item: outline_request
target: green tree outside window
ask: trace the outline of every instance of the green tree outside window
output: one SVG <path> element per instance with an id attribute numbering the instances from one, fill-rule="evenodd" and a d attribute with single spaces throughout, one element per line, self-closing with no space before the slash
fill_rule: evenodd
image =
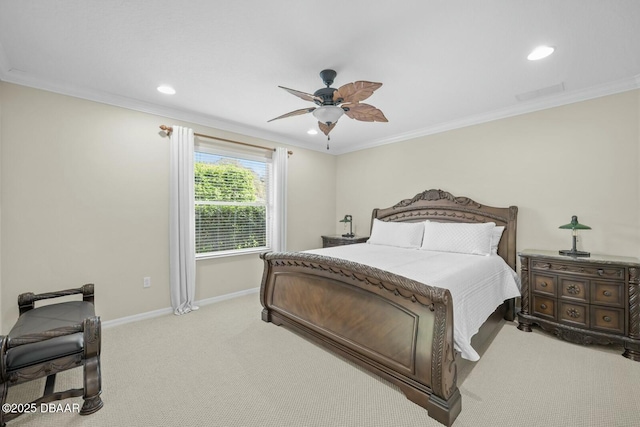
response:
<path id="1" fill-rule="evenodd" d="M 196 230 L 196 254 L 204 253 L 262 247 L 267 246 L 266 217 L 266 180 L 255 171 L 232 159 L 224 158 L 214 163 L 198 162 L 194 163 L 194 175 Z"/>

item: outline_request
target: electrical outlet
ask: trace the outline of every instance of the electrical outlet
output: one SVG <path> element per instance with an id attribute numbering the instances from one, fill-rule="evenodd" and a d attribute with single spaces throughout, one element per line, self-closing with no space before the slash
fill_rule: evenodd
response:
<path id="1" fill-rule="evenodd" d="M 151 285 L 151 278 L 149 277 L 144 277 L 143 280 L 143 287 L 145 288 L 149 288 Z"/>

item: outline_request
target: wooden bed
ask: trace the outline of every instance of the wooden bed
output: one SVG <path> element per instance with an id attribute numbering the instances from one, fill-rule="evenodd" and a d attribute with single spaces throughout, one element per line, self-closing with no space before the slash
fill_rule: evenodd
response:
<path id="1" fill-rule="evenodd" d="M 453 310 L 451 294 L 448 290 L 430 286 L 372 267 L 348 261 L 307 253 L 261 253 L 264 264 L 260 296 L 263 307 L 262 320 L 287 327 L 341 355 L 397 385 L 408 399 L 427 409 L 429 416 L 450 427 L 461 410 L 461 396 L 457 386 L 457 365 L 461 359 L 454 349 L 453 336 Z M 425 221 L 481 223 L 492 222 L 506 227 L 498 248 L 498 253 L 514 271 L 516 267 L 516 237 L 517 207 L 500 208 L 484 206 L 466 197 L 456 197 L 442 190 L 427 190 L 388 208 L 373 210 L 372 219 L 397 222 Z M 471 342 L 474 346 L 483 345 L 478 341 L 491 335 L 498 315 L 513 321 L 513 298 L 501 306 Z"/>

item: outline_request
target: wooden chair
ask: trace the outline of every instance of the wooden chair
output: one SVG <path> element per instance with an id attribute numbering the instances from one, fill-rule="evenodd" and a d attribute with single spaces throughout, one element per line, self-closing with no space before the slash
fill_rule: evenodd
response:
<path id="1" fill-rule="evenodd" d="M 0 402 L 3 406 L 0 410 L 0 427 L 4 427 L 6 422 L 24 413 L 17 410 L 26 407 L 36 408 L 39 413 L 41 404 L 69 398 L 83 396 L 84 402 L 79 414 L 84 415 L 92 414 L 102 408 L 101 391 L 100 351 L 101 343 L 101 327 L 100 318 L 95 316 L 94 301 L 94 284 L 86 284 L 80 288 L 40 294 L 26 293 L 19 295 L 18 300 L 20 314 L 18 320 L 7 336 L 0 336 Z M 47 376 L 43 396 L 27 405 L 18 405 L 16 410 L 5 411 L 5 404 L 9 387 Z M 54 392 L 56 373 L 81 366 L 84 371 L 83 388 Z M 83 294 L 83 301 L 70 301 L 35 307 L 35 302 L 75 294 Z"/>

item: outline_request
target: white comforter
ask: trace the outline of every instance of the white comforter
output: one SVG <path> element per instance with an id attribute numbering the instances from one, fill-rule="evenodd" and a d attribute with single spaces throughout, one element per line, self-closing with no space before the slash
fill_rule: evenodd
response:
<path id="1" fill-rule="evenodd" d="M 378 268 L 433 286 L 449 289 L 452 295 L 454 311 L 454 347 L 460 352 L 463 358 L 473 361 L 479 360 L 479 355 L 470 345 L 471 337 L 477 333 L 480 327 L 489 316 L 504 300 L 520 296 L 518 275 L 497 255 L 486 256 L 408 249 L 363 243 L 307 251 L 305 252 L 344 259 Z"/>

